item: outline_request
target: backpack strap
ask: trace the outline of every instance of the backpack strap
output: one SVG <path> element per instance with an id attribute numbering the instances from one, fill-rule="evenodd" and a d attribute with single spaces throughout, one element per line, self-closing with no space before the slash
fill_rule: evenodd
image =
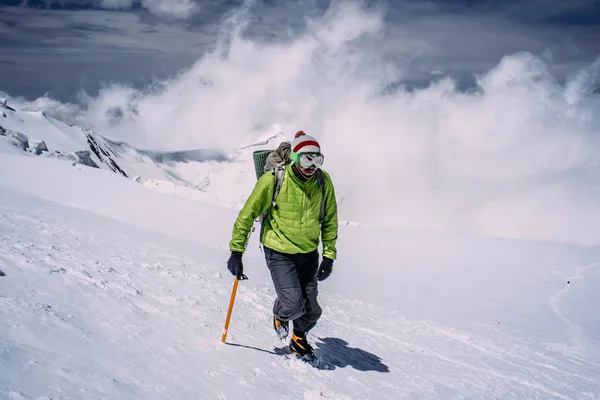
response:
<path id="1" fill-rule="evenodd" d="M 276 199 L 279 193 L 282 186 L 283 181 L 286 167 L 285 164 L 279 164 L 276 168 L 274 172 L 275 174 L 275 185 L 273 197 L 272 206 L 276 206 Z"/>
<path id="2" fill-rule="evenodd" d="M 281 189 L 285 173 L 285 168 L 286 168 L 285 164 L 279 164 L 273 168 L 272 167 L 272 172 L 275 176 L 274 191 L 271 205 L 262 215 L 261 213 L 259 219 L 262 223 L 269 213 L 272 207 L 276 207 L 276 199 Z M 262 232 L 261 235 L 262 237 Z"/>
<path id="3" fill-rule="evenodd" d="M 262 214 L 260 215 L 259 220 L 261 224 L 261 228 L 260 233 L 259 240 L 263 239 L 262 238 L 265 226 L 265 220 L 268 216 L 272 208 L 276 206 L 276 199 L 281 189 L 285 173 L 285 169 L 286 167 L 284 163 L 277 165 L 272 171 L 275 176 L 275 184 L 273 197 L 271 206 Z"/>
<path id="4" fill-rule="evenodd" d="M 320 187 L 322 196 L 321 200 L 320 213 L 319 222 L 322 226 L 323 220 L 324 222 L 325 206 L 325 190 L 324 188 L 325 184 L 324 180 L 325 181 L 323 172 L 320 168 L 316 170 L 316 175 L 319 186 Z"/>

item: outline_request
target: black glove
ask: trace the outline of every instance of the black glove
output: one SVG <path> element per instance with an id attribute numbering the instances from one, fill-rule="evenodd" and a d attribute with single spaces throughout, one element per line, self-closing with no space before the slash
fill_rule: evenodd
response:
<path id="1" fill-rule="evenodd" d="M 243 266 L 242 257 L 243 253 L 235 251 L 232 251 L 229 259 L 227 263 L 227 267 L 232 274 L 232 275 L 236 276 L 238 280 L 246 279 L 243 273 Z"/>
<path id="2" fill-rule="evenodd" d="M 323 257 L 322 261 L 318 270 L 317 278 L 319 282 L 320 281 L 324 280 L 330 276 L 332 272 L 333 264 L 333 260 L 326 257 Z"/>

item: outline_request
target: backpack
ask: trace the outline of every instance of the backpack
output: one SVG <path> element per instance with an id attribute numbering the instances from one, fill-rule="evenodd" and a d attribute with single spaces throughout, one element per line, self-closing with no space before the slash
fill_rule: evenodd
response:
<path id="1" fill-rule="evenodd" d="M 266 173 L 270 171 L 275 175 L 275 185 L 272 203 L 272 206 L 260 216 L 260 221 L 263 222 L 272 207 L 276 207 L 276 201 L 284 180 L 286 167 L 290 162 L 291 143 L 287 142 L 282 142 L 275 150 L 268 154 L 263 171 Z M 319 167 L 315 173 L 322 195 L 321 201 L 319 223 L 322 224 L 324 219 L 325 207 L 324 176 L 323 172 Z"/>

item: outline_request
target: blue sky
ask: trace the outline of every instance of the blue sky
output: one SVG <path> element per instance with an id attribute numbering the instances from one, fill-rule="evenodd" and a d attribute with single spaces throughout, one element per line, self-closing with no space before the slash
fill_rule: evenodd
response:
<path id="1" fill-rule="evenodd" d="M 109 83 L 121 83 L 139 88 L 151 84 L 153 80 L 171 77 L 191 65 L 206 51 L 213 47 L 223 18 L 244 5 L 243 1 L 147 0 L 13 0 L 0 2 L 0 91 L 32 99 L 47 94 L 62 101 L 73 101 L 82 89 L 93 95 L 101 87 Z M 373 2 L 368 6 L 384 4 L 386 25 L 385 36 L 365 47 L 405 66 L 407 84 L 424 85 L 441 74 L 452 76 L 466 88 L 472 83 L 474 75 L 495 66 L 504 55 L 526 50 L 545 57 L 559 80 L 575 70 L 591 63 L 600 55 L 600 2 L 596 0 L 506 0 L 502 1 L 448 0 Z M 249 22 L 244 33 L 258 41 L 285 41 L 302 32 L 306 25 L 305 17 L 318 17 L 330 6 L 330 1 L 269 1 L 249 1 L 246 5 Z"/>

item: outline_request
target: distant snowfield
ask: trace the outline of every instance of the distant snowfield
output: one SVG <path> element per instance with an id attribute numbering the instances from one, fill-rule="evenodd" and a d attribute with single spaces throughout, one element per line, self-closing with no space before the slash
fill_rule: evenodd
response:
<path id="1" fill-rule="evenodd" d="M 339 259 L 330 278 L 319 285 L 324 316 L 309 336 L 324 364 L 317 370 L 280 352 L 285 345 L 277 340 L 269 324 L 274 293 L 255 234 L 244 259 L 249 280 L 241 282 L 226 345 L 219 343 L 233 281 L 225 266 L 234 210 L 148 190 L 144 186 L 110 172 L 46 158 L 0 153 L 0 269 L 7 274 L 0 278 L 0 399 L 305 399 L 600 399 L 600 316 L 595 306 L 600 303 L 600 249 L 468 236 L 352 226 L 340 226 Z"/>

